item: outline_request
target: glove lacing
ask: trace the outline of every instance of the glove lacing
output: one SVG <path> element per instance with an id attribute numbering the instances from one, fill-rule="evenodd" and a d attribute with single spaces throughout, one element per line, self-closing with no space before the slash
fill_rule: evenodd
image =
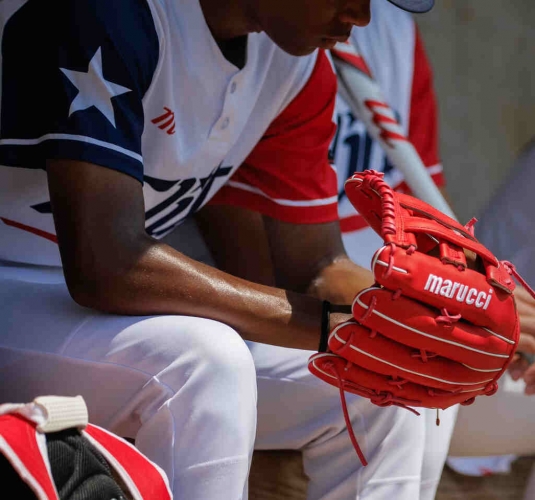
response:
<path id="1" fill-rule="evenodd" d="M 366 393 L 372 404 L 382 407 L 395 405 L 406 409 L 419 416 L 419 412 L 407 405 L 411 401 L 406 401 L 402 399 L 394 397 L 391 393 L 383 394 L 376 392 L 352 382 L 348 382 L 343 379 L 333 363 L 325 363 L 324 368 L 332 373 L 337 378 L 341 402 L 342 409 L 345 422 L 351 442 L 363 466 L 366 466 L 368 463 L 357 440 L 350 420 L 345 393 L 346 388 L 354 388 L 362 392 Z M 402 385 L 409 381 L 400 379 L 389 381 L 393 385 Z M 346 370 L 352 365 L 349 361 L 346 366 Z"/>
<path id="2" fill-rule="evenodd" d="M 417 403 L 395 396 L 391 393 L 382 393 L 363 387 L 352 381 L 345 381 L 333 363 L 327 363 L 324 367 L 334 375 L 338 382 L 343 413 L 350 439 L 361 462 L 365 466 L 367 462 L 355 436 L 349 417 L 345 395 L 345 390 L 353 388 L 359 393 L 366 395 L 374 405 L 387 406 L 394 405 L 405 408 L 419 416 L 419 412 L 407 405 Z M 365 179 L 372 190 L 377 192 L 382 202 L 382 217 L 377 216 L 381 221 L 381 233 L 385 240 L 392 238 L 397 234 L 396 217 L 396 205 L 393 192 L 389 185 L 384 182 L 383 175 L 373 171 L 369 171 L 370 176 Z M 513 264 L 508 261 L 500 261 L 508 274 L 513 275 L 535 300 L 535 292 L 519 274 Z M 450 314 L 444 307 L 436 318 L 436 323 L 442 323 L 445 328 L 452 327 L 454 323 L 462 319 L 461 314 Z M 394 254 L 397 249 L 396 243 L 390 241 L 384 245 L 390 247 L 390 254 L 384 277 L 388 278 L 394 268 Z M 366 311 L 358 321 L 364 325 L 376 306 L 376 297 L 373 297 Z M 420 357 L 423 363 L 438 355 L 421 350 L 412 357 Z M 489 396 L 495 393 L 499 387 L 495 381 L 488 384 L 482 392 Z M 478 219 L 472 218 L 464 227 L 469 235 L 475 238 L 474 233 L 474 226 Z M 400 388 L 409 381 L 394 376 L 389 383 Z M 407 248 L 403 245 L 408 256 L 416 251 L 417 247 L 410 243 Z M 460 403 L 462 406 L 472 404 L 476 398 L 472 397 Z M 402 289 L 393 292 L 393 301 L 402 295 Z M 429 388 L 428 395 L 433 396 L 439 392 Z M 378 333 L 371 330 L 370 337 L 375 337 Z M 465 271 L 465 266 L 458 266 L 459 271 Z M 437 407 L 437 426 L 439 423 L 439 416 Z M 454 394 L 461 391 L 457 390 L 450 393 Z M 346 370 L 351 366 L 349 361 Z"/>
<path id="3" fill-rule="evenodd" d="M 535 300 L 535 292 L 520 275 L 513 264 L 508 261 L 504 260 L 500 262 L 504 267 L 509 274 L 515 277 Z"/>

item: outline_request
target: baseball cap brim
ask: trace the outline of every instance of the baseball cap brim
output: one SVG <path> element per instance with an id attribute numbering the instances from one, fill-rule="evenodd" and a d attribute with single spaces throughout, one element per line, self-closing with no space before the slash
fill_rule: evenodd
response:
<path id="1" fill-rule="evenodd" d="M 435 0 L 388 0 L 393 4 L 399 7 L 404 10 L 415 13 L 423 13 L 427 12 L 432 9 Z"/>

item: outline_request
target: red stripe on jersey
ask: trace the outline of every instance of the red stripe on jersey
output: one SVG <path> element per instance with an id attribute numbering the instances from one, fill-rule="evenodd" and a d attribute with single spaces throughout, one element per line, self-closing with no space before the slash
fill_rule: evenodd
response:
<path id="1" fill-rule="evenodd" d="M 419 154 L 424 164 L 429 167 L 440 163 L 438 151 L 438 116 L 435 91 L 434 92 L 432 71 L 423 44 L 419 30 L 415 27 L 414 67 L 410 107 L 409 128 L 409 138 Z M 433 177 L 438 186 L 443 186 L 445 182 L 444 176 L 436 173 Z"/>
<path id="2" fill-rule="evenodd" d="M 0 216 L 0 220 L 5 224 L 9 226 L 14 227 L 26 231 L 44 238 L 57 244 L 57 238 L 54 234 L 29 226 L 1 217 Z"/>
<path id="3" fill-rule="evenodd" d="M 340 227 L 342 232 L 344 233 L 357 231 L 369 226 L 365 219 L 360 214 L 356 213 L 356 214 L 345 217 L 340 219 Z"/>
<path id="4" fill-rule="evenodd" d="M 250 155 L 231 178 L 231 187 L 227 184 L 211 200 L 210 204 L 226 204 L 245 207 L 286 222 L 299 223 L 319 223 L 337 220 L 337 184 L 336 173 L 328 161 L 328 151 L 336 127 L 332 121 L 336 91 L 336 80 L 331 64 L 321 49 L 317 56 L 315 67 L 307 83 L 300 92 L 272 123 Z"/>

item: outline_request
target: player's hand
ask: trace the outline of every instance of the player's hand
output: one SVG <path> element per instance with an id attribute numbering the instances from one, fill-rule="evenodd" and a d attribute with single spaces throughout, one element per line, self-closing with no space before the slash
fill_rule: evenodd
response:
<path id="1" fill-rule="evenodd" d="M 526 386 L 524 391 L 526 395 L 535 395 L 535 364 L 530 364 L 527 368 L 524 373 L 523 378 L 525 382 Z"/>
<path id="2" fill-rule="evenodd" d="M 531 364 L 529 357 L 535 355 L 535 337 L 529 334 L 521 333 L 520 338 L 516 352 L 510 365 L 508 370 L 514 381 L 518 380 L 526 375 L 527 371 Z"/>
<path id="3" fill-rule="evenodd" d="M 514 292 L 515 300 L 520 319 L 521 334 L 514 358 L 508 370 L 513 380 L 518 380 L 523 378 L 526 383 L 525 394 L 535 394 L 535 366 L 530 358 L 535 355 L 535 301 L 523 287 L 518 286 Z"/>
<path id="4" fill-rule="evenodd" d="M 514 294 L 516 305 L 520 318 L 521 332 L 535 337 L 535 301 L 526 290 L 526 289 L 519 285 L 515 290 Z"/>

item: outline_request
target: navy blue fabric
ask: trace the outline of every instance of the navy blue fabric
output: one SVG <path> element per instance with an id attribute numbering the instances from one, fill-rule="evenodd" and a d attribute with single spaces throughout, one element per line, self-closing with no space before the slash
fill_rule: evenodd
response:
<path id="1" fill-rule="evenodd" d="M 144 123 L 142 99 L 150 85 L 159 58 L 159 43 L 152 16 L 146 0 L 28 0 L 5 24 L 2 41 L 2 84 L 0 134 L 2 140 L 22 140 L 22 145 L 0 144 L 0 163 L 4 165 L 43 169 L 47 158 L 79 159 L 89 161 L 122 171 L 142 180 L 141 139 Z M 78 94 L 78 90 L 60 68 L 71 71 L 87 72 L 89 63 L 99 49 L 102 59 L 102 71 L 105 80 L 131 90 L 111 98 L 116 127 L 95 106 L 69 114 L 71 104 Z M 88 138 L 94 145 L 90 147 L 84 142 L 46 137 L 52 134 L 63 134 Z M 27 145 L 27 140 L 40 141 L 35 145 Z"/>

